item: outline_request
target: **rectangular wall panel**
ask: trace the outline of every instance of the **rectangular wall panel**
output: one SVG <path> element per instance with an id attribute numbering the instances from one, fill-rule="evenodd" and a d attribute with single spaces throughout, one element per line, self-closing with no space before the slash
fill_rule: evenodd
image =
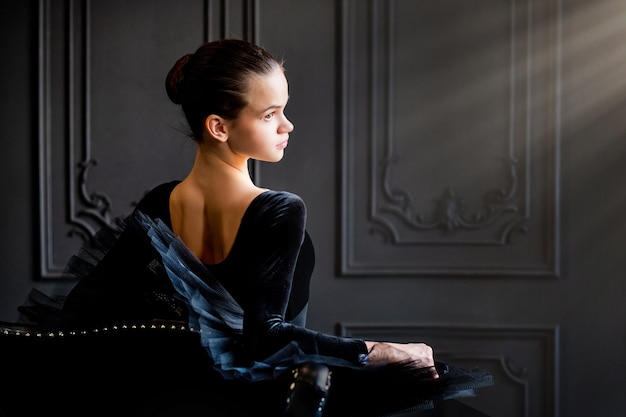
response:
<path id="1" fill-rule="evenodd" d="M 554 326 L 537 325 L 531 326 L 502 326 L 452 325 L 436 324 L 423 325 L 372 323 L 339 323 L 337 329 L 339 335 L 362 338 L 368 340 L 390 340 L 398 342 L 426 341 L 434 350 L 436 360 L 452 363 L 467 369 L 478 367 L 492 373 L 495 385 L 477 390 L 477 396 L 463 401 L 493 417 L 558 417 L 559 393 L 558 373 L 559 361 L 559 328 Z"/>
<path id="2" fill-rule="evenodd" d="M 343 206 L 342 275 L 438 275 L 557 276 L 559 271 L 559 199 L 557 91 L 557 17 L 555 0 L 537 5 L 530 1 L 488 1 L 460 2 L 449 0 L 433 2 L 345 0 L 343 4 L 341 24 L 343 64 L 342 75 Z"/>

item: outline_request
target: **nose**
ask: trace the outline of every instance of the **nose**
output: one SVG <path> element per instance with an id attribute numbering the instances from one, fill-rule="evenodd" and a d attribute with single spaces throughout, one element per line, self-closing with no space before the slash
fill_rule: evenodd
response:
<path id="1" fill-rule="evenodd" d="M 282 122 L 279 128 L 279 129 L 281 133 L 289 133 L 293 131 L 294 129 L 294 125 L 285 115 L 283 123 Z"/>

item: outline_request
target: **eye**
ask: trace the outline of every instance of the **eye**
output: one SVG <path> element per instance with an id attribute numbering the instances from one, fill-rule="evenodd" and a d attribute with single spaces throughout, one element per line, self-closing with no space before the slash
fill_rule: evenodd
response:
<path id="1" fill-rule="evenodd" d="M 272 120 L 275 116 L 275 113 L 273 112 L 271 113 L 269 113 L 263 116 L 263 119 L 267 121 L 268 121 Z"/>

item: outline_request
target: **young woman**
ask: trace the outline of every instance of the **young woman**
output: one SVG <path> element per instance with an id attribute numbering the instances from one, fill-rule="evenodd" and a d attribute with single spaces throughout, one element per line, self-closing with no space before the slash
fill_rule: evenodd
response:
<path id="1" fill-rule="evenodd" d="M 262 188 L 253 183 L 247 167 L 250 159 L 272 162 L 281 161 L 294 126 L 284 113 L 290 97 L 283 64 L 258 45 L 240 40 L 213 40 L 179 59 L 166 77 L 168 97 L 182 108 L 197 149 L 194 163 L 185 179 L 159 185 L 147 194 L 131 215 L 120 221 L 119 230 L 106 230 L 69 262 L 67 269 L 81 279 L 64 302 L 60 321 L 64 323 L 109 323 L 118 321 L 162 319 L 187 321 L 199 334 L 210 361 L 216 387 L 196 396 L 219 396 L 225 415 L 252 415 L 263 409 L 266 415 L 377 416 L 411 411 L 416 415 L 439 412 L 439 402 L 449 408 L 447 399 L 472 394 L 474 388 L 490 384 L 490 375 L 478 370 L 468 371 L 435 361 L 432 348 L 424 343 L 397 343 L 344 338 L 312 331 L 303 326 L 314 259 L 313 245 L 306 231 L 306 208 L 302 199 L 293 193 Z M 312 401 L 287 389 L 293 381 L 298 391 L 314 393 Z M 37 308 L 23 308 L 23 312 L 31 317 Z M 475 415 L 469 407 L 462 407 L 463 415 Z"/>

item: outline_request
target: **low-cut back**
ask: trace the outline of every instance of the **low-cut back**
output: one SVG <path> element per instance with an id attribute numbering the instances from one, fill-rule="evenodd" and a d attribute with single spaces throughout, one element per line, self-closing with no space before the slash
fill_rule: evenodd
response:
<path id="1" fill-rule="evenodd" d="M 205 191 L 197 187 L 191 182 L 184 180 L 175 184 L 170 194 L 169 200 L 171 229 L 204 264 L 213 264 L 221 262 L 229 253 L 236 238 L 243 216 L 250 204 L 258 195 L 268 190 L 252 186 L 248 187 L 240 192 L 227 195 L 220 195 L 217 199 L 214 194 L 205 195 Z"/>

